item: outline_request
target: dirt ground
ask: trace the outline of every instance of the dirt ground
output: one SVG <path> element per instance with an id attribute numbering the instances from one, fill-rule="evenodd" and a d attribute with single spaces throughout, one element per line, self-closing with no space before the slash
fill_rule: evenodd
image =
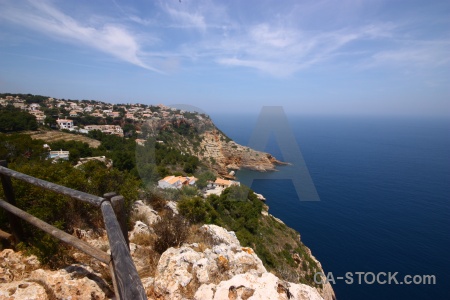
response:
<path id="1" fill-rule="evenodd" d="M 86 137 L 86 136 L 58 131 L 51 130 L 53 131 L 30 131 L 25 133 L 30 135 L 32 139 L 37 139 L 42 140 L 48 143 L 54 142 L 56 141 L 63 140 L 67 141 L 72 140 L 84 142 L 88 143 L 91 148 L 97 148 L 101 143 L 100 141 Z"/>

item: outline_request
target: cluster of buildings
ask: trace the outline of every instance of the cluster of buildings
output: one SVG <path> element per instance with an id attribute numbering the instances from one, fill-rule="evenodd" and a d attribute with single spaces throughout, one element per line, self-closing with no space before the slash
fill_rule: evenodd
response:
<path id="1" fill-rule="evenodd" d="M 77 127 L 71 118 L 89 116 L 105 119 L 109 117 L 114 118 L 129 119 L 139 123 L 147 120 L 176 119 L 181 119 L 185 118 L 185 111 L 165 106 L 161 104 L 156 106 L 152 106 L 141 104 L 119 104 L 115 105 L 98 101 L 87 101 L 69 100 L 49 98 L 39 103 L 33 103 L 29 104 L 19 96 L 4 96 L 0 101 L 0 106 L 12 105 L 17 108 L 25 110 L 36 117 L 37 123 L 44 124 L 47 116 L 43 113 L 49 109 L 56 109 L 59 113 L 56 123 L 58 128 L 83 133 L 87 133 L 92 130 L 99 130 L 105 133 L 123 136 L 123 129 L 117 125 L 87 125 Z M 202 119 L 201 115 L 197 115 L 197 118 Z"/>
<path id="2" fill-rule="evenodd" d="M 158 181 L 158 187 L 164 189 L 180 189 L 185 186 L 194 186 L 196 181 L 199 180 L 195 177 L 182 176 L 178 176 L 170 175 Z"/>
<path id="3" fill-rule="evenodd" d="M 44 124 L 44 123 L 46 116 L 42 110 L 40 105 L 35 103 L 28 105 L 25 100 L 24 100 L 17 96 L 15 97 L 11 96 L 7 96 L 4 98 L 0 98 L 0 106 L 3 106 L 12 105 L 16 108 L 19 108 L 26 111 L 31 114 L 35 116 L 36 120 L 39 124 Z"/>
<path id="4" fill-rule="evenodd" d="M 196 181 L 199 180 L 195 177 L 170 175 L 158 181 L 158 187 L 165 189 L 171 188 L 175 189 L 179 189 L 185 186 L 195 186 Z M 228 180 L 220 178 L 217 178 L 214 182 L 210 181 L 208 184 L 207 189 L 213 189 L 217 188 L 224 189 L 235 185 L 238 186 L 240 185 L 240 182 L 232 180 Z"/>
<path id="5" fill-rule="evenodd" d="M 195 186 L 195 184 L 198 179 L 194 177 L 182 176 L 178 176 L 170 175 L 158 181 L 158 187 L 162 189 L 180 189 L 186 186 Z M 214 182 L 212 181 L 208 183 L 207 187 L 203 193 L 205 197 L 212 194 L 220 195 L 224 189 L 233 186 L 239 186 L 240 182 L 236 181 L 217 178 Z"/>
<path id="6" fill-rule="evenodd" d="M 120 136 L 123 136 L 123 130 L 120 126 L 116 125 L 85 125 L 84 128 L 79 128 L 75 126 L 73 120 L 67 119 L 59 119 L 59 117 L 56 121 L 59 129 L 65 129 L 71 131 L 75 131 L 81 133 L 87 134 L 89 131 L 98 130 L 99 130 L 104 133 L 108 134 L 112 134 Z"/>

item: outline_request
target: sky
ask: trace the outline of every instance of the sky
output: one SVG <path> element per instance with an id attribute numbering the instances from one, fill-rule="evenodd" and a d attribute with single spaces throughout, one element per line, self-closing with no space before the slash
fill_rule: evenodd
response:
<path id="1" fill-rule="evenodd" d="M 41 94 L 58 98 L 99 100 L 113 103 L 176 104 L 181 103 L 196 106 L 209 113 L 258 113 L 262 106 L 282 105 L 286 112 L 304 114 L 450 116 L 450 1 L 425 0 L 298 0 L 270 1 L 156 0 L 152 1 L 90 0 L 65 1 L 61 0 L 24 1 L 20 0 L 0 0 L 0 92 Z"/>

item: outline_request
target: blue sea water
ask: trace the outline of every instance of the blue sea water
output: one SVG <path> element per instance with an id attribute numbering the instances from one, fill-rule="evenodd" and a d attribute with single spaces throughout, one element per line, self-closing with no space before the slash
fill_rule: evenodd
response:
<path id="1" fill-rule="evenodd" d="M 404 275 L 436 275 L 436 285 L 359 284 L 355 273 L 353 285 L 337 279 L 333 286 L 338 299 L 450 299 L 450 119 L 440 119 L 379 117 L 337 117 L 289 116 L 289 123 L 293 131 L 320 198 L 317 202 L 300 202 L 291 180 L 273 179 L 280 174 L 264 173 L 264 178 L 253 181 L 252 188 L 266 197 L 271 213 L 301 233 L 302 240 L 322 264 L 325 272 L 332 272 L 334 277 L 345 276 L 346 272 L 398 272 L 397 279 L 401 282 Z M 213 120 L 219 128 L 238 143 L 247 145 L 256 123 L 257 116 L 243 115 L 212 115 Z M 264 150 L 282 158 L 282 153 L 273 137 Z M 237 175 L 242 181 L 253 177 L 253 172 L 240 170 Z M 281 173 L 292 174 L 294 166 L 284 166 L 278 168 Z"/>

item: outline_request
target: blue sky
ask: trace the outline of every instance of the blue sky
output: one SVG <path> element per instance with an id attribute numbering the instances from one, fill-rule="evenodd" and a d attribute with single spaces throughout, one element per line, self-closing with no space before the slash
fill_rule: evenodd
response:
<path id="1" fill-rule="evenodd" d="M 160 1 L 80 0 L 76 1 L 48 0 L 32 1 L 0 0 L 0 92 L 17 92 L 39 94 L 69 99 L 92 99 L 118 103 L 136 102 L 150 104 L 165 104 L 184 103 L 197 106 L 210 113 L 225 112 L 259 112 L 262 105 L 282 105 L 287 112 L 308 114 L 411 115 L 450 115 L 450 1 L 381 0 L 245 1 L 170 0 Z"/>

